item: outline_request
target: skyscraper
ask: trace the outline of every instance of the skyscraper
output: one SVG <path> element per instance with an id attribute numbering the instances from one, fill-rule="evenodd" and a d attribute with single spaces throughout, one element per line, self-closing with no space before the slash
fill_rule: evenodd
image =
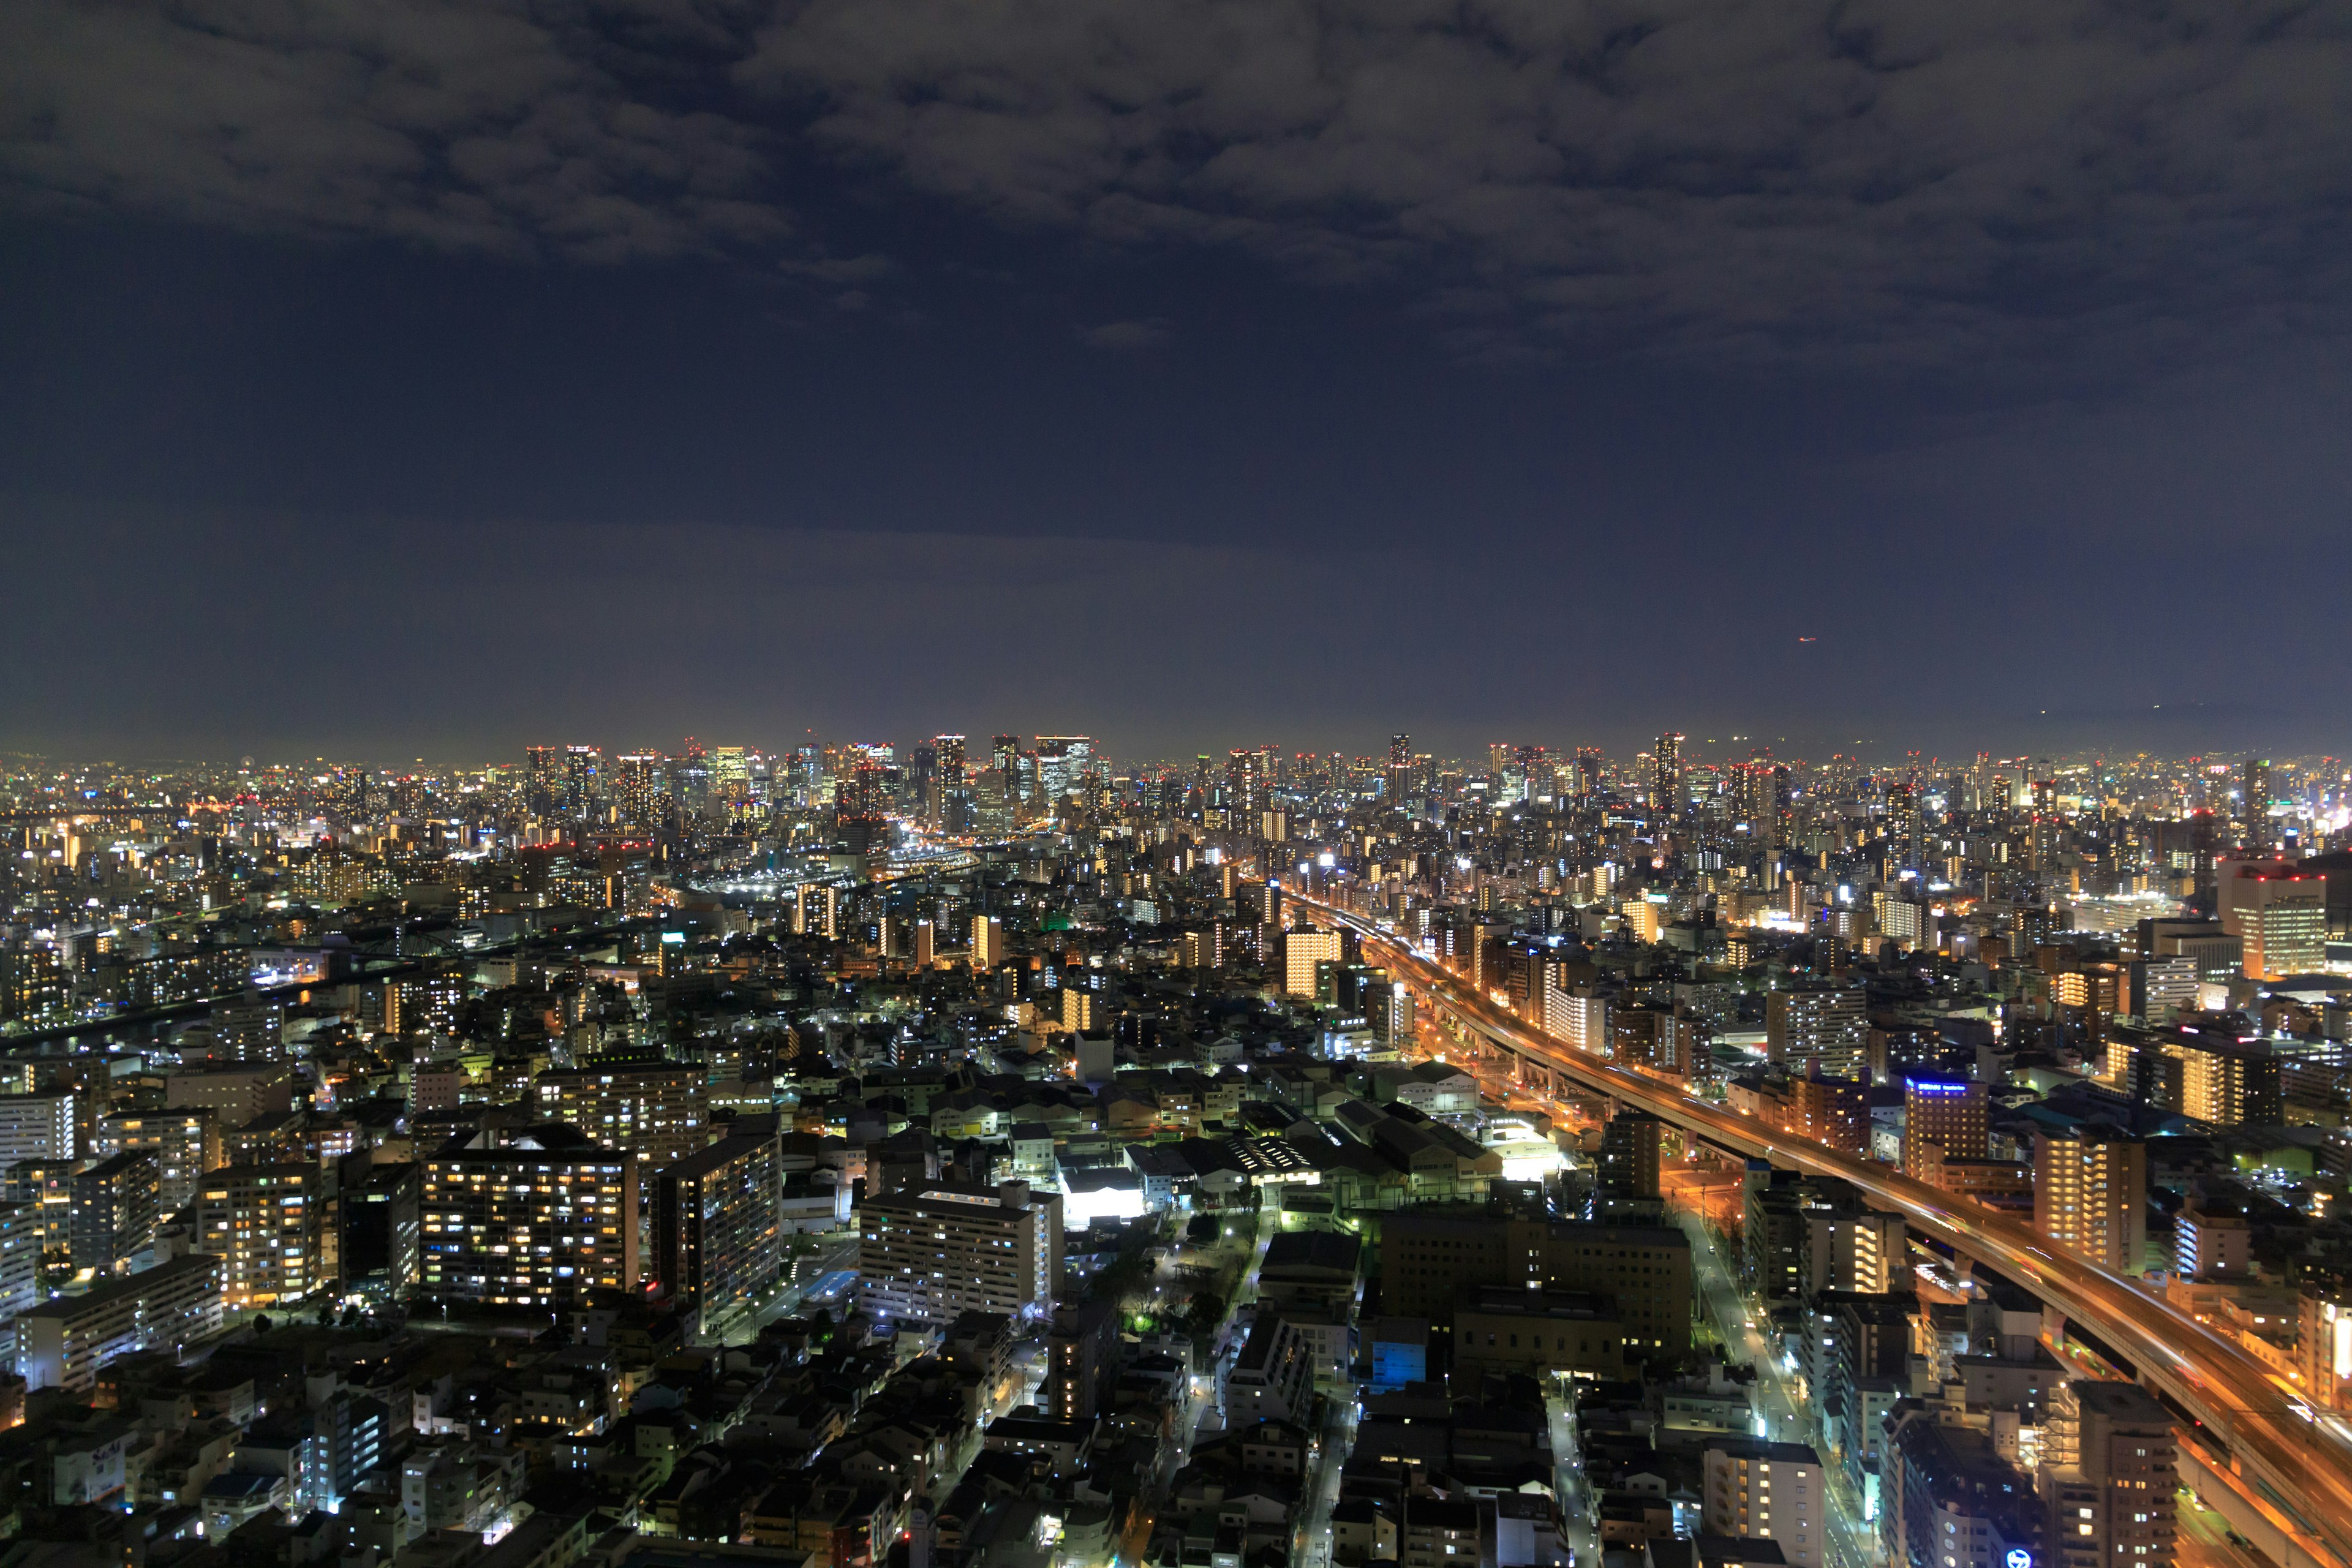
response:
<path id="1" fill-rule="evenodd" d="M 2270 816 L 2271 796 L 2271 764 L 2268 759 L 2249 758 L 2241 766 L 2242 813 L 2244 828 L 2241 841 L 2248 847 L 2260 850 L 2271 847 Z"/>
<path id="2" fill-rule="evenodd" d="M 563 814 L 574 820 L 586 820 L 603 797 L 602 751 L 596 746 L 573 744 L 565 748 L 562 807 Z"/>
<path id="3" fill-rule="evenodd" d="M 1683 810 L 1683 772 L 1679 753 L 1680 743 L 1685 737 L 1679 732 L 1665 732 L 1657 737 L 1654 752 L 1653 777 L 1653 807 L 1668 820 L 1678 817 Z"/>
<path id="4" fill-rule="evenodd" d="M 1386 798 L 1393 809 L 1403 809 L 1411 786 L 1412 753 L 1409 735 L 1404 733 L 1392 734 L 1390 743 L 1386 773 Z"/>
<path id="5" fill-rule="evenodd" d="M 582 1302 L 594 1289 L 635 1290 L 639 1280 L 637 1155 L 632 1151 L 594 1146 L 577 1129 L 555 1124 L 527 1129 L 507 1145 L 448 1147 L 424 1161 L 422 1289 L 436 1300 L 559 1310 Z"/>
<path id="6" fill-rule="evenodd" d="M 654 1180 L 654 1253 L 650 1272 L 697 1334 L 709 1335 L 716 1324 L 742 1311 L 775 1275 L 780 1265 L 781 1179 L 778 1142 L 772 1131 L 728 1137 L 661 1170 Z"/>
<path id="7" fill-rule="evenodd" d="M 1266 782 L 1264 752 L 1255 749 L 1234 749 L 1229 752 L 1224 805 L 1228 825 L 1236 831 L 1253 836 L 1257 832 L 1266 802 Z"/>

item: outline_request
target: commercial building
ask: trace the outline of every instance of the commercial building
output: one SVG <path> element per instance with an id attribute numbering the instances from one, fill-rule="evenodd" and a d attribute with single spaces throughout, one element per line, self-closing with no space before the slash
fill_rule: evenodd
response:
<path id="1" fill-rule="evenodd" d="M 2053 1393 L 2036 1481 L 2046 1511 L 2047 1568 L 2112 1568 L 2115 1563 L 2168 1563 L 2176 1557 L 2177 1454 L 2173 1421 L 2162 1405 L 2138 1384 L 2070 1379 Z"/>
<path id="2" fill-rule="evenodd" d="M 1771 992 L 1767 998 L 1767 1043 L 1769 1058 L 1796 1075 L 1817 1070 L 1822 1077 L 1866 1080 L 1867 1016 L 1865 989 L 1861 986 L 1824 986 Z"/>
<path id="3" fill-rule="evenodd" d="M 639 1282 L 639 1174 L 635 1152 L 596 1145 L 570 1125 L 542 1125 L 527 1130 L 505 1146 L 449 1146 L 423 1161 L 421 1292 L 435 1301 L 488 1308 L 570 1309 L 597 1289 L 635 1290 Z"/>
<path id="4" fill-rule="evenodd" d="M 2034 1142 L 2034 1224 L 2039 1232 L 2118 1273 L 2136 1273 L 2141 1267 L 2147 1230 L 2147 1151 L 2145 1143 L 2112 1129 L 2085 1124 L 2078 1128 L 2036 1132 Z"/>
<path id="5" fill-rule="evenodd" d="M 283 1113 L 291 1108 L 291 1070 L 283 1062 L 249 1065 L 229 1065 L 174 1071 L 165 1079 L 165 1106 L 172 1110 L 208 1109 L 214 1111 L 223 1128 L 240 1128 L 264 1114 Z"/>
<path id="6" fill-rule="evenodd" d="M 2179 1110 L 2187 1116 L 2218 1126 L 2273 1124 L 2283 1120 L 2280 1059 L 2265 1044 L 2176 1027 L 2161 1034 L 2158 1048 L 2165 1058 L 2180 1062 Z"/>
<path id="7" fill-rule="evenodd" d="M 662 1170 L 654 1180 L 654 1253 L 650 1272 L 695 1332 L 709 1333 L 713 1326 L 751 1306 L 756 1293 L 774 1279 L 782 1262 L 780 1211 L 782 1183 L 778 1139 L 770 1132 L 730 1136 Z"/>
<path id="8" fill-rule="evenodd" d="M 709 1140 L 705 1068 L 698 1065 L 662 1061 L 558 1069 L 541 1073 L 536 1080 L 539 1113 L 551 1121 L 567 1123 L 606 1148 L 631 1150 L 642 1172 L 649 1173 L 705 1145 Z"/>
<path id="9" fill-rule="evenodd" d="M 1692 1268 L 1688 1239 L 1678 1228 L 1505 1218 L 1483 1211 L 1463 1212 L 1432 1207 L 1391 1213 L 1381 1222 L 1382 1308 L 1399 1315 L 1452 1323 L 1462 1291 L 1484 1285 L 1588 1293 L 1608 1299 L 1622 1327 L 1624 1354 L 1630 1359 L 1682 1354 L 1688 1349 L 1692 1310 Z"/>
<path id="10" fill-rule="evenodd" d="M 175 1110 L 120 1113 L 103 1118 L 98 1124 L 92 1153 L 101 1159 L 134 1150 L 153 1151 L 158 1160 L 158 1211 L 164 1215 L 175 1214 L 194 1199 L 203 1175 L 225 1163 L 220 1117 L 211 1109 L 191 1108 Z"/>
<path id="11" fill-rule="evenodd" d="M 195 1247 L 223 1259 L 222 1298 L 229 1307 L 249 1308 L 299 1300 L 328 1284 L 322 1247 L 322 1167 L 313 1164 L 244 1164 L 223 1167 L 205 1175 L 194 1207 Z"/>
<path id="12" fill-rule="evenodd" d="M 866 1310 L 881 1321 L 946 1324 L 966 1310 L 1036 1317 L 1050 1312 L 1060 1277 L 1062 1241 L 1058 1197 L 1034 1192 L 1026 1183 L 1012 1182 L 992 1188 L 952 1183 L 922 1184 L 869 1196 L 858 1210 L 862 1226 L 859 1258 L 861 1298 Z"/>
<path id="13" fill-rule="evenodd" d="M 1777 1542 L 1787 1563 L 1798 1568 L 1821 1568 L 1829 1503 L 1820 1456 L 1808 1445 L 1728 1436 L 1710 1442 L 1706 1449 L 1702 1519 L 1707 1534 Z"/>
<path id="14" fill-rule="evenodd" d="M 2221 930 L 2241 939 L 2242 973 L 2251 979 L 2273 980 L 2323 972 L 2327 934 L 2326 884 L 2324 876 L 2301 872 L 2284 861 L 2235 864 L 2219 884 Z"/>
<path id="15" fill-rule="evenodd" d="M 200 1253 L 173 1259 L 143 1272 L 101 1282 L 81 1296 L 57 1299 L 36 1306 L 16 1318 L 17 1371 L 30 1388 L 90 1389 L 99 1368 L 120 1356 L 150 1350 L 177 1351 L 221 1330 L 221 1258 Z"/>
<path id="16" fill-rule="evenodd" d="M 1625 1375 L 1624 1334 L 1612 1299 L 1585 1291 L 1534 1290 L 1511 1286 L 1481 1286 L 1464 1290 L 1453 1317 L 1455 1367 L 1461 1373 L 1563 1373 L 1613 1380 Z"/>
<path id="17" fill-rule="evenodd" d="M 1905 1124 L 1902 1142 L 1904 1174 L 1926 1182 L 1933 1167 L 1952 1161 L 1982 1161 L 1989 1156 L 1989 1130 L 1986 1086 L 1981 1082 L 1941 1076 L 1912 1075 L 1905 1082 Z"/>

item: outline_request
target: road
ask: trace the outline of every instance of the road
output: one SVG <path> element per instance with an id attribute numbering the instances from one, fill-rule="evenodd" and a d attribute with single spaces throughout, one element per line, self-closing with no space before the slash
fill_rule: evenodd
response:
<path id="1" fill-rule="evenodd" d="M 1769 1318 L 1743 1296 L 1733 1274 L 1715 1248 L 1705 1225 L 1696 1215 L 1683 1215 L 1681 1225 L 1691 1239 L 1695 1283 L 1730 1356 L 1756 1367 L 1757 1378 L 1749 1392 L 1752 1413 L 1762 1419 L 1770 1440 L 1807 1444 L 1819 1451 L 1823 1447 L 1813 1419 L 1814 1408 L 1799 1376 L 1790 1372 L 1768 1332 Z M 1827 1493 L 1826 1531 L 1831 1549 L 1826 1560 L 1828 1568 L 1872 1568 L 1878 1560 L 1874 1536 L 1863 1518 L 1862 1503 L 1843 1473 L 1843 1464 L 1822 1454 L 1822 1474 Z"/>
<path id="2" fill-rule="evenodd" d="M 2249 1353 L 2149 1293 L 2137 1281 L 2049 1247 L 2032 1226 L 1902 1175 L 1888 1166 L 1787 1134 L 1685 1092 L 1677 1081 L 1612 1065 L 1535 1029 L 1364 918 L 1295 891 L 1290 902 L 1360 936 L 1365 952 L 1429 1001 L 1530 1065 L 1678 1124 L 1732 1152 L 1845 1181 L 1882 1207 L 1904 1213 L 1913 1228 L 2008 1273 L 2069 1317 L 2088 1324 L 2137 1366 L 2142 1380 L 2177 1402 L 2228 1443 L 2244 1477 L 2284 1500 L 2295 1543 L 2315 1561 L 2352 1568 L 2352 1444 L 2313 1419 L 2299 1395 Z"/>

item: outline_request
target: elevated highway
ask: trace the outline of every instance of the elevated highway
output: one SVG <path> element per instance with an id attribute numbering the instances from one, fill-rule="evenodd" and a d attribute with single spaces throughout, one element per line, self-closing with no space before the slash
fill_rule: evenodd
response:
<path id="1" fill-rule="evenodd" d="M 1535 1029 L 1370 921 L 1319 900 L 1286 890 L 1286 900 L 1360 937 L 1366 952 L 1433 1005 L 1531 1068 L 1671 1121 L 1726 1150 L 1848 1183 L 1883 1210 L 1902 1213 L 1913 1229 L 2015 1278 L 2130 1360 L 2144 1383 L 2197 1418 L 2229 1451 L 2229 1471 L 2287 1521 L 2285 1567 L 2352 1568 L 2352 1443 L 2318 1417 L 2290 1384 L 2247 1352 L 2156 1297 L 2137 1282 L 2058 1248 L 2027 1224 L 1905 1176 L 1887 1165 L 1784 1134 L 1685 1092 L 1671 1079 L 1616 1066 Z"/>

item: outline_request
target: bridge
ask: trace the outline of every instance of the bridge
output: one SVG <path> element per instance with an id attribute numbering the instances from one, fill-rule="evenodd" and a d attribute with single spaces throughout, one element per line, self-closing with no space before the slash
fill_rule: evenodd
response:
<path id="1" fill-rule="evenodd" d="M 1286 889 L 1286 900 L 1359 936 L 1368 956 L 1387 967 L 1426 1002 L 1515 1059 L 1534 1081 L 1578 1086 L 1668 1121 L 1726 1151 L 1848 1183 L 1884 1211 L 1902 1213 L 1914 1231 L 2010 1275 L 2128 1360 L 2145 1384 L 2195 1418 L 2227 1453 L 2226 1460 L 2200 1451 L 2195 1440 L 2181 1443 L 2184 1471 L 2221 1483 L 2221 1510 L 2287 1568 L 2352 1568 L 2352 1428 L 2316 1412 L 2294 1386 L 2243 1349 L 2150 1293 L 2141 1283 L 2056 1247 L 2029 1224 L 1910 1178 L 1887 1165 L 1785 1133 L 1688 1093 L 1675 1080 L 1614 1065 L 1533 1028 L 1387 931 L 1342 909 Z"/>

